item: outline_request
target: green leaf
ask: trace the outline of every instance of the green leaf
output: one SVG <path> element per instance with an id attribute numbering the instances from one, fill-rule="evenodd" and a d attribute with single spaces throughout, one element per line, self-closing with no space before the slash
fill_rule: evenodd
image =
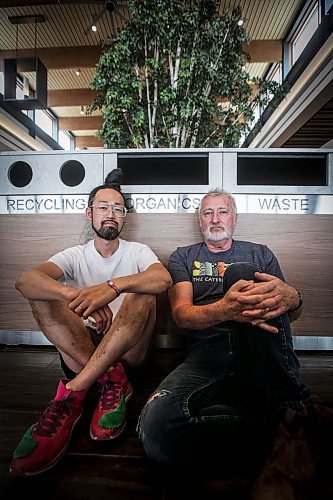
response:
<path id="1" fill-rule="evenodd" d="M 231 147 L 238 146 L 242 133 L 249 128 L 254 118 L 254 106 L 265 105 L 272 100 L 277 102 L 285 96 L 286 89 L 272 82 L 255 81 L 259 86 L 259 93 L 253 97 L 249 83 L 250 77 L 244 68 L 248 58 L 242 47 L 251 40 L 243 27 L 237 25 L 243 14 L 239 8 L 219 14 L 220 1 L 214 0 L 129 0 L 128 4 L 131 11 L 131 18 L 115 41 L 105 41 L 105 49 L 95 69 L 91 86 L 98 93 L 86 112 L 101 110 L 104 122 L 98 134 L 110 148 L 145 147 L 144 136 L 149 137 L 149 145 L 156 147 L 183 145 L 174 130 L 183 131 L 186 138 L 186 148 L 193 144 L 197 147 L 208 146 L 214 147 L 220 144 Z M 229 101 L 227 110 L 222 99 Z"/>

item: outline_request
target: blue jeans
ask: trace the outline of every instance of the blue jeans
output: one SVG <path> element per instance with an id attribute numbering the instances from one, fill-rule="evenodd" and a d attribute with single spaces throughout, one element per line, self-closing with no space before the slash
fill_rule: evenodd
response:
<path id="1" fill-rule="evenodd" d="M 252 325 L 234 322 L 223 323 L 220 328 L 209 329 L 189 335 L 185 361 L 164 379 L 156 389 L 141 412 L 137 429 L 146 454 L 157 463 L 176 466 L 227 461 L 241 457 L 243 453 L 265 443 L 281 410 L 288 407 L 297 409 L 308 405 L 309 389 L 299 380 L 299 362 L 293 348 L 289 317 L 286 313 L 270 322 L 279 328 L 279 333 L 272 334 Z M 224 292 L 239 278 L 251 279 L 256 268 L 253 264 L 241 263 L 230 266 L 224 276 Z"/>

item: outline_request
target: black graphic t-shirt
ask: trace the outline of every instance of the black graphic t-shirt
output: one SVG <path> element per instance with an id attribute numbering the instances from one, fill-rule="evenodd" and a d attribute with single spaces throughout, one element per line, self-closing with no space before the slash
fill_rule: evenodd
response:
<path id="1" fill-rule="evenodd" d="M 255 264 L 260 267 L 263 272 L 276 276 L 284 280 L 280 266 L 277 259 L 271 250 L 265 245 L 245 241 L 235 240 L 229 250 L 221 252 L 215 253 L 210 252 L 204 242 L 199 243 L 185 247 L 180 247 L 171 254 L 169 261 L 168 267 L 174 283 L 185 282 L 183 281 L 191 282 L 193 286 L 193 301 L 195 305 L 201 305 L 214 302 L 223 296 L 223 276 L 225 271 L 230 264 L 238 262 L 247 262 Z"/>

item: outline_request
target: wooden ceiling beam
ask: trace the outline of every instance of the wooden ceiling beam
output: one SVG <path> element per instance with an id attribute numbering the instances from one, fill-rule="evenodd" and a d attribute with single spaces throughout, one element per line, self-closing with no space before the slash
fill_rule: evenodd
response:
<path id="1" fill-rule="evenodd" d="M 49 90 L 47 100 L 48 107 L 57 107 L 89 105 L 93 100 L 96 96 L 96 91 L 88 88 L 83 88 L 79 89 L 69 89 L 53 90 Z M 258 85 L 250 83 L 250 87 L 255 95 L 258 91 Z M 217 101 L 223 103 L 229 102 L 228 98 L 218 98 Z"/>
<path id="2" fill-rule="evenodd" d="M 1 3 L 1 7 L 17 7 L 21 6 L 23 7 L 40 5 L 50 5 L 57 4 L 57 5 L 74 3 L 78 4 L 87 3 L 87 1 L 79 0 L 25 0 L 3 0 Z M 88 3 L 94 4 L 104 3 L 104 0 L 93 0 Z"/>
<path id="3" fill-rule="evenodd" d="M 44 48 L 33 49 L 9 50 L 4 50 L 0 51 L 0 69 L 2 69 L 2 60 L 6 58 L 27 57 L 34 57 L 36 54 L 41 60 L 48 70 L 55 69 L 61 69 L 95 67 L 98 61 L 102 51 L 101 47 L 97 46 L 79 46 L 77 47 L 66 47 Z M 244 50 L 249 54 L 252 63 L 263 62 L 277 62 L 282 61 L 282 40 L 252 40 L 249 44 L 244 46 Z"/>
<path id="4" fill-rule="evenodd" d="M 255 63 L 265 63 L 281 62 L 283 55 L 283 49 L 282 51 L 283 41 L 281 40 L 252 40 L 248 45 L 244 45 L 243 50 L 249 54 L 250 58 L 250 62 Z"/>
<path id="5" fill-rule="evenodd" d="M 102 117 L 98 116 L 85 116 L 83 117 L 64 117 L 58 119 L 59 129 L 62 130 L 94 130 L 99 129 L 102 125 L 103 121 Z"/>
<path id="6" fill-rule="evenodd" d="M 98 147 L 103 148 L 104 146 L 104 142 L 100 139 L 94 136 L 78 136 L 76 137 L 75 138 L 75 144 L 77 148 L 94 147 Z"/>
<path id="7" fill-rule="evenodd" d="M 91 103 L 96 96 L 96 92 L 94 90 L 87 88 L 83 88 L 81 89 L 75 89 L 53 90 L 49 90 L 47 96 L 47 101 L 48 107 L 76 106 L 87 105 L 91 104 Z"/>
<path id="8" fill-rule="evenodd" d="M 1 67 L 2 65 L 2 60 L 6 58 L 14 58 L 33 57 L 37 55 L 48 70 L 55 69 L 83 68 L 86 67 L 95 67 L 98 61 L 102 51 L 101 47 L 97 46 L 80 46 L 78 47 L 66 47 L 44 48 L 31 49 L 11 50 L 4 50 L 0 51 Z"/>

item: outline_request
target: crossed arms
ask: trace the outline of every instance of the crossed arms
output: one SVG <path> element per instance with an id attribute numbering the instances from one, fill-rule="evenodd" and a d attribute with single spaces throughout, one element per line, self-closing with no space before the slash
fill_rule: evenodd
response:
<path id="1" fill-rule="evenodd" d="M 105 282 L 95 285 L 89 286 L 79 289 L 65 284 L 58 280 L 63 276 L 62 270 L 55 264 L 51 262 L 44 262 L 23 273 L 18 279 L 15 284 L 16 288 L 20 291 L 25 298 L 31 300 L 57 300 L 67 302 L 71 310 L 85 319 L 92 315 L 96 323 L 96 328 L 99 333 L 105 333 L 110 328 L 112 321 L 112 312 L 108 305 L 111 302 L 117 297 L 116 291 Z M 172 285 L 170 274 L 163 265 L 159 263 L 154 263 L 148 267 L 145 271 L 127 276 L 115 278 L 115 283 L 118 289 L 122 292 L 147 294 L 156 295 L 163 292 Z"/>

